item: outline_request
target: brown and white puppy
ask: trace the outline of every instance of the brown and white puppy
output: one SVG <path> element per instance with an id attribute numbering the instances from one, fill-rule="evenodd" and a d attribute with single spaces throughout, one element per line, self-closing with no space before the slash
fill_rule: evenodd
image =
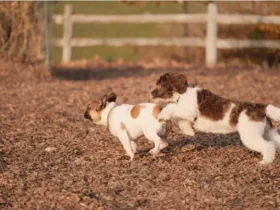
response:
<path id="1" fill-rule="evenodd" d="M 280 109 L 272 105 L 258 104 L 234 101 L 229 100 L 214 94 L 208 90 L 193 86 L 188 83 L 186 77 L 181 74 L 168 73 L 161 76 L 157 81 L 157 87 L 151 91 L 151 99 L 157 103 L 167 103 L 166 107 L 161 112 L 159 115 L 159 119 L 168 120 L 172 118 L 185 119 L 185 125 L 180 128 L 187 130 L 185 133 L 194 132 L 193 128 L 198 131 L 205 132 L 226 134 L 238 131 L 242 141 L 249 149 L 259 152 L 263 155 L 263 159 L 260 163 L 272 163 L 275 157 L 276 149 L 280 147 L 280 136 L 276 129 L 272 125 L 271 120 L 280 121 Z"/>
<path id="2" fill-rule="evenodd" d="M 156 104 L 150 103 L 143 103 L 136 105 L 131 105 L 127 104 L 117 105 L 116 102 L 116 97 L 117 97 L 115 93 L 111 93 L 108 97 L 106 93 L 100 100 L 95 100 L 88 104 L 87 108 L 84 114 L 84 117 L 89 120 L 96 124 L 107 126 L 110 133 L 119 138 L 127 154 L 132 160 L 136 151 L 136 144 L 134 140 L 143 135 L 150 141 L 154 142 L 155 147 L 149 151 L 155 156 L 159 153 L 160 150 L 168 146 L 167 142 L 163 140 L 167 136 L 171 129 L 171 121 L 158 120 L 158 116 L 163 107 Z"/>

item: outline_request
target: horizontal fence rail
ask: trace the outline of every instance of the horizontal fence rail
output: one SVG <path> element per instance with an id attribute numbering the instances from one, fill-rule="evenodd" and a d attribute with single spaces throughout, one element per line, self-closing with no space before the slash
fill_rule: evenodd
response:
<path id="1" fill-rule="evenodd" d="M 99 46 L 97 45 L 113 46 L 117 47 L 128 46 L 180 46 L 187 46 L 204 47 L 205 45 L 205 41 L 204 39 L 196 38 L 108 38 L 90 39 L 82 38 L 84 39 L 78 38 L 80 39 L 71 39 L 70 44 L 73 47 Z M 61 48 L 64 44 L 62 39 L 53 39 L 53 44 L 56 46 L 60 46 Z"/>
<path id="2" fill-rule="evenodd" d="M 78 47 L 101 46 L 111 46 L 115 47 L 132 46 L 162 46 L 195 47 L 205 47 L 205 39 L 199 38 L 102 38 L 95 39 L 85 38 L 76 38 L 78 39 L 73 38 L 70 42 L 70 47 Z M 233 49 L 256 48 L 263 48 L 280 49 L 280 42 L 275 40 L 276 41 L 268 40 L 245 40 L 223 39 L 217 39 L 217 48 L 222 49 Z M 53 46 L 63 47 L 64 44 L 62 39 L 53 39 Z"/>
<path id="3" fill-rule="evenodd" d="M 280 25 L 280 16 L 243 15 L 235 14 L 218 14 L 216 3 L 209 3 L 208 6 L 207 14 L 163 14 L 123 15 L 86 15 L 78 14 L 72 15 L 73 7 L 69 4 L 65 5 L 64 11 L 64 15 L 55 15 L 51 18 L 55 24 L 63 24 L 63 38 L 61 39 L 54 38 L 52 41 L 53 46 L 63 47 L 63 62 L 67 62 L 71 60 L 72 51 L 72 47 L 79 47 L 96 46 L 101 45 L 118 47 L 127 46 L 167 46 L 190 47 L 205 47 L 206 59 L 206 66 L 211 67 L 217 63 L 217 49 L 233 49 L 256 48 L 263 48 L 280 49 L 280 40 L 249 40 L 227 39 L 218 39 L 217 32 L 218 24 L 276 24 Z M 72 38 L 73 32 L 73 23 L 137 23 L 141 24 L 146 23 L 206 23 L 207 31 L 205 38 L 199 38 L 191 37 L 183 38 L 179 37 L 167 38 Z"/>
<path id="4" fill-rule="evenodd" d="M 274 16 L 268 16 L 254 15 L 250 15 L 232 14 L 231 15 L 225 14 L 219 14 L 221 15 L 217 15 L 217 22 L 221 24 L 262 24 L 280 24 L 280 16 L 272 15 Z"/>
<path id="5" fill-rule="evenodd" d="M 70 20 L 74 23 L 143 23 L 175 23 L 173 22 L 180 23 L 205 23 L 207 18 L 207 15 L 203 14 L 195 14 L 187 15 L 183 14 L 171 15 L 173 14 L 168 15 L 154 14 L 156 15 L 144 14 L 142 15 L 105 15 L 107 16 L 101 15 L 72 15 Z M 64 22 L 64 17 L 61 15 L 54 15 L 53 20 L 55 24 L 63 24 Z"/>
<path id="6" fill-rule="evenodd" d="M 105 15 L 107 16 L 101 15 L 72 15 L 71 18 L 72 23 L 143 23 L 175 23 L 173 22 L 180 23 L 206 23 L 207 19 L 207 15 L 203 14 L 170 14 L 166 15 L 158 14 L 150 15 L 152 14 L 145 14 L 141 15 Z M 262 24 L 260 23 L 267 24 L 280 24 L 280 16 L 272 16 L 250 15 L 246 15 L 234 14 L 230 15 L 226 14 L 218 14 L 217 17 L 217 22 L 221 24 Z M 55 24 L 64 24 L 64 15 L 54 15 L 52 19 Z"/>
<path id="7" fill-rule="evenodd" d="M 138 46 L 142 47 L 147 46 L 165 46 L 188 47 L 205 47 L 205 40 L 198 38 L 170 38 L 166 39 L 162 38 L 121 38 L 91 39 L 81 38 L 79 39 L 71 39 L 70 44 L 71 47 L 81 47 L 106 46 L 118 47 L 129 46 Z M 257 48 L 263 48 L 280 49 L 280 41 L 264 40 L 246 40 L 224 39 L 217 39 L 217 49 L 234 49 Z M 62 39 L 53 39 L 53 45 L 59 47 L 63 47 L 64 44 Z"/>
<path id="8" fill-rule="evenodd" d="M 217 48 L 222 49 L 236 49 L 255 48 L 265 48 L 276 49 L 280 49 L 280 41 L 275 40 L 244 40 L 226 39 L 218 39 L 217 42 Z"/>

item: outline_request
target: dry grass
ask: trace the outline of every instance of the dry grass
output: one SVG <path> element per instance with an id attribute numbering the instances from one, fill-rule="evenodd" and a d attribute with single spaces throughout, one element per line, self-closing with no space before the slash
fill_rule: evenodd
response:
<path id="1" fill-rule="evenodd" d="M 29 61 L 35 61 L 39 59 L 42 59 L 44 55 L 42 54 L 43 50 L 43 19 L 42 2 L 1 2 L 0 11 L 0 57 L 2 58 L 20 61 L 24 62 Z"/>

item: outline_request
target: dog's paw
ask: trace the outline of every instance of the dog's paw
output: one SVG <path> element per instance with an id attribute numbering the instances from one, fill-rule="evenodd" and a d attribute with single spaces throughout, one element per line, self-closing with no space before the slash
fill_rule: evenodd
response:
<path id="1" fill-rule="evenodd" d="M 186 120 L 179 120 L 178 122 L 178 126 L 183 134 L 186 135 L 190 136 L 194 136 L 195 134 L 195 128 L 194 130 L 193 125 L 190 121 Z"/>
<path id="2" fill-rule="evenodd" d="M 272 161 L 262 160 L 258 163 L 262 165 L 266 165 L 272 163 Z"/>
<path id="3" fill-rule="evenodd" d="M 129 154 L 130 160 L 131 161 L 133 161 L 134 157 L 134 154 L 130 155 Z"/>
<path id="4" fill-rule="evenodd" d="M 130 157 L 130 161 L 132 161 L 134 158 L 134 154 L 133 153 L 129 154 L 130 153 L 126 152 L 126 156 Z"/>
<path id="5" fill-rule="evenodd" d="M 194 129 L 183 129 L 185 130 L 181 130 L 183 134 L 190 136 L 194 136 L 195 134 L 195 133 Z"/>
<path id="6" fill-rule="evenodd" d="M 137 144 L 133 141 L 131 141 L 131 149 L 134 154 L 137 152 Z"/>
<path id="7" fill-rule="evenodd" d="M 160 144 L 160 150 L 165 149 L 167 146 L 168 148 L 169 143 L 167 141 L 163 141 L 163 139 Z"/>
<path id="8" fill-rule="evenodd" d="M 149 151 L 150 153 L 151 155 L 152 153 L 153 158 L 155 158 L 159 152 L 159 150 L 155 148 L 154 148 Z"/>

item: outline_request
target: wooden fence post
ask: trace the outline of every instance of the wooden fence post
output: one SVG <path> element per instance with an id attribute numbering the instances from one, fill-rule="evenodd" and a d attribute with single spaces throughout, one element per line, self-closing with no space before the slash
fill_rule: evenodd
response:
<path id="1" fill-rule="evenodd" d="M 208 9 L 207 26 L 206 45 L 206 66 L 210 68 L 215 66 L 215 65 L 217 61 L 217 19 L 217 7 L 215 3 L 212 2 L 208 4 Z"/>
<path id="2" fill-rule="evenodd" d="M 62 58 L 63 62 L 67 62 L 71 60 L 72 50 L 71 45 L 71 41 L 73 30 L 73 26 L 71 18 L 72 12 L 73 9 L 71 4 L 66 4 L 64 8 L 64 14 L 63 31 L 63 54 Z"/>

